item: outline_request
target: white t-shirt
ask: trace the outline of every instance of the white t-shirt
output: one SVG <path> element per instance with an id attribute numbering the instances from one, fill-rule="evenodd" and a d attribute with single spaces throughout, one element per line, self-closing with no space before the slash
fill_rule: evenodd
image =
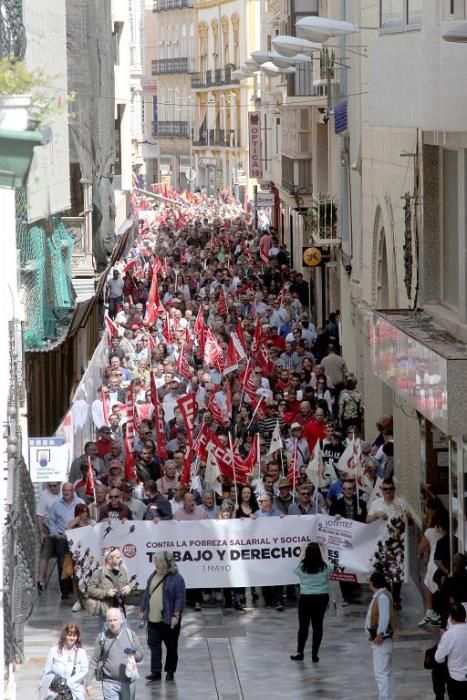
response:
<path id="1" fill-rule="evenodd" d="M 36 515 L 44 518 L 44 522 L 47 526 L 50 510 L 53 504 L 61 496 L 60 491 L 56 494 L 52 493 L 49 488 L 45 487 L 42 491 L 39 497 L 38 502 L 36 508 Z"/>
<path id="2" fill-rule="evenodd" d="M 402 497 L 395 497 L 392 502 L 388 504 L 384 501 L 384 497 L 374 499 L 374 500 L 371 504 L 367 515 L 373 515 L 379 512 L 387 513 L 389 519 L 390 518 L 396 515 L 403 515 L 407 513 L 409 509 L 406 500 Z"/>

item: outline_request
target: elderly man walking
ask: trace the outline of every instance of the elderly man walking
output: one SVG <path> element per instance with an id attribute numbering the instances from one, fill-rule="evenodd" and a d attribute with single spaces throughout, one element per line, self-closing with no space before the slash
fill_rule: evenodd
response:
<path id="1" fill-rule="evenodd" d="M 101 622 L 101 630 L 105 625 L 105 617 L 109 609 L 120 609 L 125 618 L 125 599 L 132 590 L 132 586 L 128 579 L 128 573 L 123 563 L 123 558 L 120 548 L 116 547 L 111 547 L 105 551 L 105 557 L 104 566 L 97 569 L 93 574 L 87 588 L 86 610 L 93 616 L 100 618 Z"/>
<path id="2" fill-rule="evenodd" d="M 68 523 L 74 518 L 76 505 L 85 502 L 80 498 L 78 498 L 75 493 L 73 484 L 67 482 L 62 485 L 62 496 L 53 502 L 49 515 L 49 528 L 50 536 L 54 544 L 57 558 L 57 564 L 59 583 L 62 600 L 67 599 L 72 591 L 72 582 L 71 578 L 62 580 L 62 574 L 65 556 L 69 551 L 68 543 L 65 533 Z"/>
<path id="3" fill-rule="evenodd" d="M 104 700 L 136 700 L 136 676 L 128 677 L 128 662 L 133 656 L 134 662 L 140 662 L 143 658 L 143 651 L 135 634 L 123 625 L 124 618 L 122 612 L 119 608 L 109 608 L 106 615 L 107 625 L 106 631 L 99 634 L 95 643 L 89 666 L 91 680 L 97 668 L 102 667 L 102 692 Z"/>

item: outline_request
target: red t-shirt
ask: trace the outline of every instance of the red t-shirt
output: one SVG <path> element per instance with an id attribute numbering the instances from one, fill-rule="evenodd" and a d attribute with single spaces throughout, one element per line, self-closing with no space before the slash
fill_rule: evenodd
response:
<path id="1" fill-rule="evenodd" d="M 324 439 L 325 435 L 325 424 L 318 423 L 314 417 L 305 426 L 303 430 L 303 436 L 308 442 L 310 452 L 313 450 L 315 445 L 318 440 Z"/>

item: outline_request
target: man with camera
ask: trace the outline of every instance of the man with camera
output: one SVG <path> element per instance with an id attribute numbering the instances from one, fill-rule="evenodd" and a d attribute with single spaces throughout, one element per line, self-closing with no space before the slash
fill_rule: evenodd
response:
<path id="1" fill-rule="evenodd" d="M 125 608 L 125 599 L 133 589 L 128 579 L 128 574 L 126 568 L 123 564 L 123 558 L 120 548 L 116 547 L 112 547 L 106 550 L 105 555 L 104 566 L 96 570 L 93 574 L 87 588 L 87 593 L 86 608 L 91 615 L 100 618 L 102 630 L 105 625 L 105 620 L 106 614 L 109 608 L 117 608 L 121 610 L 124 618 L 126 617 Z"/>

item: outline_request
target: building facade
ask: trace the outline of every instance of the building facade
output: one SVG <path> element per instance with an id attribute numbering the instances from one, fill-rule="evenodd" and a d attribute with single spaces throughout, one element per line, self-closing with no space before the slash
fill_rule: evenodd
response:
<path id="1" fill-rule="evenodd" d="M 146 120 L 146 137 L 157 140 L 158 147 L 159 167 L 157 177 L 153 182 L 161 182 L 179 190 L 188 189 L 194 178 L 193 170 L 192 139 L 194 104 L 191 88 L 191 75 L 195 69 L 195 12 L 192 0 L 155 0 L 151 11 L 147 11 L 146 16 L 148 24 L 145 60 L 146 75 L 155 83 L 155 92 L 149 91 L 150 102 Z"/>

